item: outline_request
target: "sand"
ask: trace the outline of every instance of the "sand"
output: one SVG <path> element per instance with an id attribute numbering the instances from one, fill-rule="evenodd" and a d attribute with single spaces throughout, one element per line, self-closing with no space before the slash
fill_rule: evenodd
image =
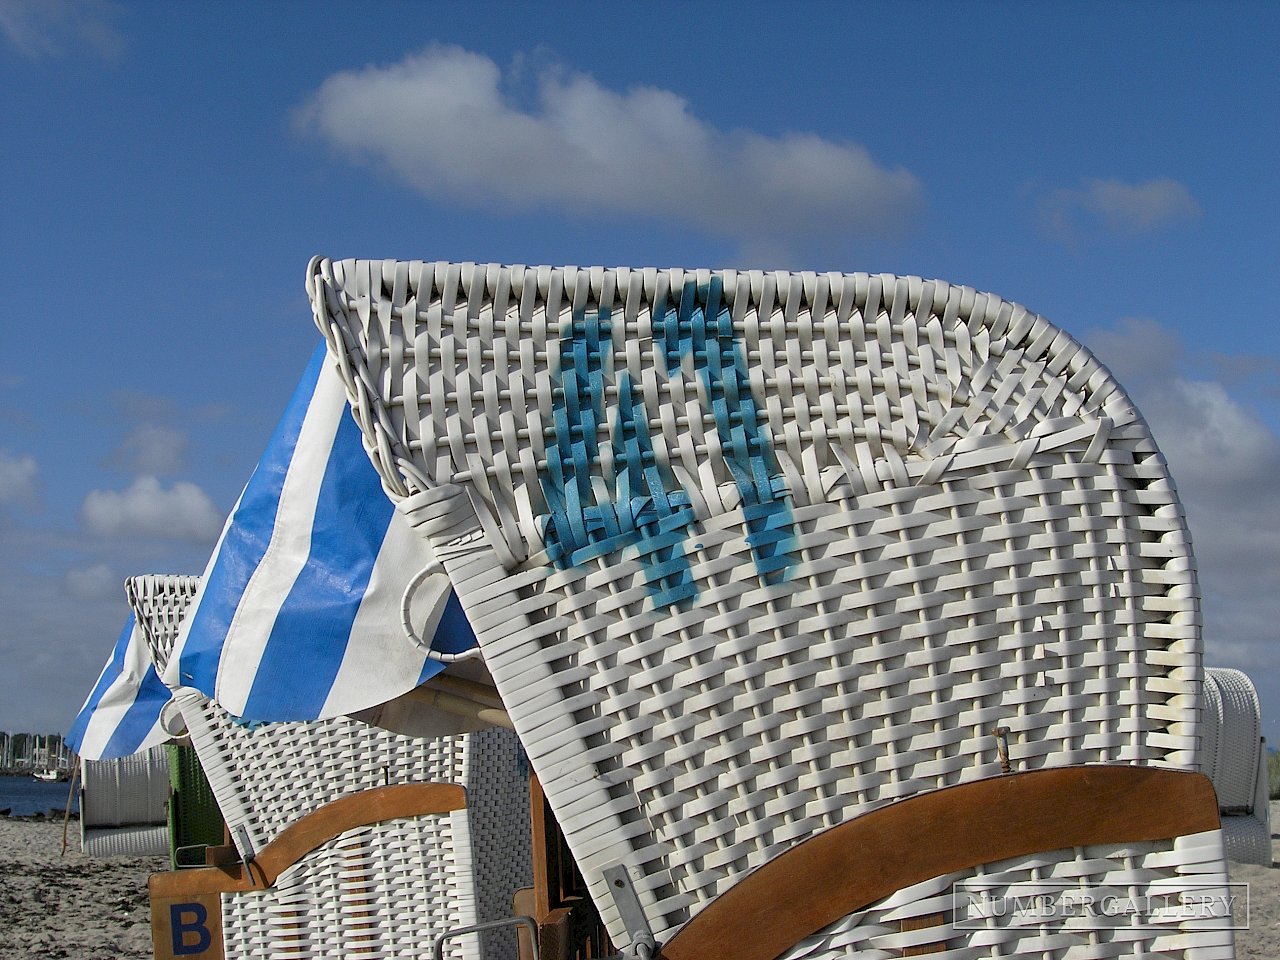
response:
<path id="1" fill-rule="evenodd" d="M 1232 863 L 1230 869 L 1232 881 L 1249 883 L 1250 914 L 1248 929 L 1236 932 L 1236 960 L 1277 960 L 1280 956 L 1280 868 L 1280 864 L 1273 863 L 1271 868 L 1250 864 Z M 1270 816 L 1273 834 L 1273 857 L 1280 856 L 1280 810 L 1280 801 L 1271 801 Z"/>
<path id="2" fill-rule="evenodd" d="M 169 867 L 166 858 L 88 858 L 79 851 L 78 823 L 71 822 L 69 850 L 61 857 L 62 822 L 0 819 L 0 958 L 7 960 L 146 960 L 152 956 L 146 881 L 149 874 Z"/>
<path id="3" fill-rule="evenodd" d="M 0 819 L 0 959 L 11 960 L 147 960 L 152 957 L 146 884 L 148 874 L 168 868 L 165 858 L 88 858 L 79 852 L 77 825 L 72 822 L 70 849 L 61 857 L 62 822 Z M 1232 863 L 1231 880 L 1250 883 L 1250 928 L 1237 933 L 1236 960 L 1280 960 L 1280 868 Z M 1280 827 L 1280 803 L 1272 803 L 1272 823 Z M 1274 850 L 1280 854 L 1279 837 Z"/>

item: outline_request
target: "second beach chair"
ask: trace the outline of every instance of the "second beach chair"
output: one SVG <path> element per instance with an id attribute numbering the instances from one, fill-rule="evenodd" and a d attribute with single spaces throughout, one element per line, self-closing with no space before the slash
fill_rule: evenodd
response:
<path id="1" fill-rule="evenodd" d="M 250 724 L 239 721 L 196 689 L 178 688 L 173 699 L 225 819 L 237 855 L 214 850 L 210 868 L 157 875 L 152 880 L 153 930 L 158 919 L 157 950 L 171 943 L 206 947 L 190 955 L 236 957 L 419 957 L 441 932 L 510 916 L 513 892 L 530 881 L 527 780 L 515 735 L 504 728 L 433 738 L 409 736 L 348 717 L 309 722 Z M 127 581 L 127 595 L 162 673 L 199 580 L 195 577 L 140 576 Z M 459 938 L 456 946 L 467 958 L 514 956 L 514 936 L 496 933 Z"/>

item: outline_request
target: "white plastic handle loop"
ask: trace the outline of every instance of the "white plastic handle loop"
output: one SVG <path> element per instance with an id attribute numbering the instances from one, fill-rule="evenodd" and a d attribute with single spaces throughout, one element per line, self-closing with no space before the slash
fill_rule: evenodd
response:
<path id="1" fill-rule="evenodd" d="M 432 639 L 422 637 L 413 624 L 412 612 L 413 600 L 417 593 L 428 580 L 435 576 L 445 576 L 442 565 L 434 561 L 425 566 L 408 583 L 402 596 L 401 607 L 401 624 L 405 635 L 431 659 L 446 663 L 475 659 L 482 655 L 478 645 L 460 653 L 452 654 L 435 651 L 432 647 Z"/>

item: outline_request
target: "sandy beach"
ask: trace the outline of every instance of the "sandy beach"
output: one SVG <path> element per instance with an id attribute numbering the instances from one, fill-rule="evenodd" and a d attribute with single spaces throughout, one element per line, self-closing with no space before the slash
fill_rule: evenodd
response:
<path id="1" fill-rule="evenodd" d="M 146 960 L 152 956 L 146 883 L 149 873 L 168 868 L 165 858 L 92 859 L 79 851 L 78 823 L 72 821 L 67 855 L 60 856 L 63 831 L 62 821 L 0 819 L 0 956 L 9 960 Z"/>
<path id="2" fill-rule="evenodd" d="M 7 960 L 147 960 L 152 956 L 146 883 L 149 873 L 168 868 L 164 858 L 92 859 L 80 853 L 76 822 L 71 823 L 71 840 L 67 854 L 61 857 L 62 822 L 0 818 L 0 943 L 0 958 Z M 1237 960 L 1275 960 L 1280 957 L 1280 869 L 1242 864 L 1231 864 L 1232 880 L 1250 883 L 1251 916 L 1249 929 L 1237 933 Z M 1273 805 L 1273 823 L 1280 823 L 1280 801 Z"/>

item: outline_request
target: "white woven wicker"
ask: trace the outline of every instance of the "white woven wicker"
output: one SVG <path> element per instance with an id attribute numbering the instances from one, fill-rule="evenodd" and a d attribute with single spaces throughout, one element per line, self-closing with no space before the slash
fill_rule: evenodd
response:
<path id="1" fill-rule="evenodd" d="M 660 941 L 754 868 L 814 833 L 900 798 L 1000 772 L 992 727 L 1006 726 L 1015 770 L 1084 763 L 1153 764 L 1197 770 L 1201 672 L 1197 590 L 1184 519 L 1163 460 L 1135 408 L 1102 365 L 1066 334 L 1026 309 L 965 287 L 894 276 L 518 266 L 315 259 L 307 275 L 315 316 L 348 385 L 349 399 L 383 483 L 440 558 L 478 635 L 484 656 L 615 943 L 629 942 L 601 873 L 618 860 L 629 866 L 646 915 Z"/>
<path id="2" fill-rule="evenodd" d="M 1227 854 L 1233 861 L 1272 866 L 1272 851 L 1266 753 L 1261 734 L 1261 710 L 1256 688 L 1251 679 L 1241 671 L 1223 668 L 1209 668 L 1205 672 L 1204 723 L 1204 769 L 1210 776 L 1218 794 Z"/>
<path id="3" fill-rule="evenodd" d="M 1116 920 L 1099 922 L 1100 906 L 1091 917 L 1082 915 L 1051 923 L 1018 925 L 1010 915 L 988 917 L 978 930 L 957 928 L 957 911 L 953 911 L 953 883 L 979 880 L 993 898 L 1029 900 L 1038 893 L 1067 901 L 1071 892 L 1097 897 L 1115 897 L 1113 904 L 1147 904 L 1185 893 L 1196 897 L 1225 895 L 1227 879 L 1222 867 L 1223 849 L 1219 830 L 1152 844 L 1098 846 L 1046 852 L 1037 856 L 983 865 L 975 869 L 940 877 L 901 890 L 873 906 L 850 915 L 798 944 L 779 960 L 813 960 L 836 957 L 846 960 L 882 960 L 903 955 L 902 950 L 946 941 L 967 943 L 965 948 L 939 951 L 928 955 L 949 958 L 1021 956 L 1105 960 L 1119 956 L 1221 958 L 1228 960 L 1233 956 L 1229 931 L 1217 929 L 1221 923 L 1190 924 L 1183 928 L 1140 924 L 1141 915 L 1124 916 L 1112 907 Z"/>
<path id="4" fill-rule="evenodd" d="M 1235 669 L 1210 668 L 1205 671 L 1205 769 L 1212 779 L 1224 812 L 1250 811 L 1254 808 L 1258 771 L 1258 757 L 1261 750 L 1261 710 L 1256 688 L 1247 675 Z"/>
<path id="5" fill-rule="evenodd" d="M 90 856 L 168 856 L 170 842 L 167 821 L 170 781 L 168 758 L 164 746 L 160 745 L 134 755 L 99 761 L 84 760 L 81 767 L 80 818 L 82 851 Z"/>
<path id="6" fill-rule="evenodd" d="M 126 596 L 134 612 L 158 673 L 162 675 L 177 639 L 185 612 L 199 586 L 199 577 L 175 575 L 139 575 L 127 579 L 125 583 Z"/>
<path id="7" fill-rule="evenodd" d="M 244 857 L 252 857 L 295 821 L 346 795 L 382 786 L 427 782 L 459 783 L 467 789 L 467 809 L 447 817 L 419 817 L 408 826 L 397 820 L 354 832 L 385 853 L 382 875 L 370 860 L 362 868 L 383 897 L 402 896 L 398 908 L 378 907 L 379 924 L 399 914 L 402 919 L 376 929 L 376 942 L 396 941 L 400 930 L 444 932 L 433 924 L 447 916 L 453 926 L 509 917 L 514 890 L 531 882 L 527 773 L 514 733 L 498 729 L 432 739 L 409 737 L 346 717 L 311 722 L 242 724 L 198 691 L 182 687 L 174 692 L 193 745 L 235 843 Z M 365 947 L 345 943 L 335 931 L 363 916 L 359 902 L 324 892 L 335 884 L 345 890 L 350 882 L 352 840 L 339 840 L 312 856 L 286 889 L 224 896 L 224 921 L 240 945 L 273 942 L 272 951 L 293 949 L 293 919 L 281 926 L 278 914 L 290 915 L 297 896 L 315 901 L 303 914 L 320 924 L 307 935 L 325 950 L 298 956 L 354 956 Z M 182 612 L 195 594 L 199 578 L 148 577 L 129 580 L 128 595 L 153 651 L 166 658 L 176 639 Z M 485 934 L 485 957 L 515 956 L 514 935 Z M 262 957 L 260 949 L 237 954 L 229 945 L 227 956 Z M 474 957 L 478 948 L 473 937 L 460 943 Z M 405 943 L 404 949 L 422 949 L 423 940 Z M 396 853 L 396 837 L 408 844 Z M 325 865 L 342 865 L 336 874 Z"/>
<path id="8" fill-rule="evenodd" d="M 454 830 L 467 819 L 462 812 L 442 816 L 407 818 L 351 830 L 321 848 L 279 877 L 271 890 L 257 893 L 223 895 L 223 935 L 227 957 L 283 958 L 426 957 L 435 935 L 464 923 L 474 923 L 474 904 L 467 902 L 468 893 L 458 876 L 452 853 L 461 839 Z M 474 937 L 461 939 L 466 957 L 482 956 Z M 482 955 L 494 956 L 491 947 Z"/>

